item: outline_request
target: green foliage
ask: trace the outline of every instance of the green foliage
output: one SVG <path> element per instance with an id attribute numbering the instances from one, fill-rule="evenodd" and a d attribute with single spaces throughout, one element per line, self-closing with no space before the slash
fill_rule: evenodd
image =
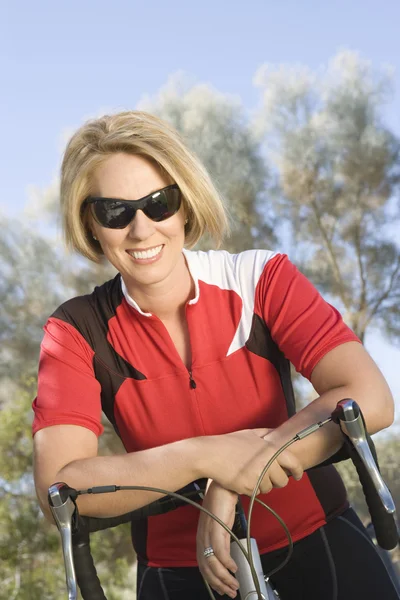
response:
<path id="1" fill-rule="evenodd" d="M 32 451 L 31 430 L 32 417 L 30 411 L 32 399 L 36 382 L 34 378 L 30 378 L 24 382 L 27 389 L 20 388 L 18 394 L 3 409 L 1 413 L 0 426 L 0 440 L 1 444 L 0 461 L 0 472 L 3 479 L 7 480 L 10 484 L 17 483 L 25 476 L 31 473 L 32 469 L 31 455 Z"/>
<path id="2" fill-rule="evenodd" d="M 59 533 L 55 527 L 46 521 L 40 511 L 33 487 L 32 468 L 31 404 L 36 386 L 36 378 L 29 378 L 21 381 L 0 414 L 0 557 L 2 579 L 2 586 L 0 590 L 0 599 L 52 600 L 66 595 L 65 577 Z M 131 544 L 129 528 L 124 526 L 92 535 L 92 547 L 93 555 L 109 600 L 122 600 L 127 583 L 133 591 L 135 586 L 132 569 L 135 559 Z M 105 437 L 111 447 L 116 447 L 117 443 L 111 434 Z M 101 451 L 105 453 L 109 451 L 103 442 Z"/>
<path id="3" fill-rule="evenodd" d="M 22 495 L 10 497 L 6 494 L 1 498 L 0 509 L 0 560 L 2 567 L 2 587 L 0 591 L 0 599 L 23 598 L 31 600 L 53 600 L 58 597 L 66 597 L 65 575 L 59 534 L 55 527 L 46 522 L 41 514 L 35 497 Z M 128 528 L 121 527 L 116 529 L 92 535 L 92 552 L 100 578 L 109 600 L 122 600 L 127 584 L 134 591 L 135 583 L 131 572 L 134 560 Z"/>
<path id="4" fill-rule="evenodd" d="M 0 593 L 0 598 L 8 599 L 23 598 L 38 600 L 44 598 L 50 600 L 65 594 L 65 577 L 60 552 L 60 544 L 58 532 L 54 528 L 44 524 L 35 498 L 22 494 L 11 496 L 6 494 L 1 498 L 0 523 L 1 532 L 0 541 L 0 559 L 4 576 Z"/>

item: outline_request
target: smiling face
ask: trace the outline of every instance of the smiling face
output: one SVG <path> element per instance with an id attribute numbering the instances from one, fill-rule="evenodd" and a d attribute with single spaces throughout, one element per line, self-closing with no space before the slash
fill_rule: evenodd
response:
<path id="1" fill-rule="evenodd" d="M 148 294 L 151 288 L 153 296 L 157 289 L 164 292 L 178 283 L 183 273 L 187 270 L 182 251 L 185 237 L 184 226 L 184 209 L 182 204 L 178 212 L 164 221 L 154 222 L 139 209 L 130 224 L 125 229 L 113 229 L 102 227 L 92 216 L 91 221 L 92 232 L 97 238 L 107 259 L 121 274 L 130 294 L 136 297 L 142 293 Z M 141 156 L 120 153 L 112 155 L 97 168 L 92 179 L 92 194 L 101 197 L 134 201 L 163 188 L 172 183 L 155 164 Z"/>

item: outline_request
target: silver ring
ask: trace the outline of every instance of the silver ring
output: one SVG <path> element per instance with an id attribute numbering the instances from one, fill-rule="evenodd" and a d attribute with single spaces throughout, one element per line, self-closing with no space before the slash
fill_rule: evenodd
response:
<path id="1" fill-rule="evenodd" d="M 214 551 L 212 547 L 210 546 L 204 549 L 203 554 L 206 558 L 213 556 L 214 556 Z"/>

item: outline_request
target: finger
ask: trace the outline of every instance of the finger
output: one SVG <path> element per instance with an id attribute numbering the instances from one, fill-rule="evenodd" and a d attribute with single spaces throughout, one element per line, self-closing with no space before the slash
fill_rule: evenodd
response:
<path id="1" fill-rule="evenodd" d="M 274 488 L 282 488 L 287 485 L 289 481 L 289 477 L 284 470 L 280 465 L 275 463 L 271 466 L 269 476 L 272 484 Z"/>
<path id="2" fill-rule="evenodd" d="M 238 568 L 230 553 L 230 538 L 229 534 L 224 531 L 215 531 L 211 536 L 211 544 L 214 550 L 215 555 L 223 566 L 227 569 L 232 572 L 236 572 Z"/>
<path id="3" fill-rule="evenodd" d="M 233 598 L 235 597 L 239 586 L 238 582 L 220 562 L 216 556 L 211 556 L 202 561 L 201 571 L 203 576 L 213 589 L 222 595 L 223 594 L 227 594 Z"/>
<path id="4" fill-rule="evenodd" d="M 211 582 L 207 577 L 211 575 L 214 579 L 219 581 L 219 585 L 228 587 L 232 590 L 236 590 L 238 586 L 237 580 L 235 578 L 229 571 L 227 566 L 220 561 L 221 547 L 224 555 L 224 531 L 216 533 L 214 530 L 214 536 L 208 531 L 205 537 L 206 547 L 212 547 L 215 555 L 208 557 L 204 557 L 204 554 L 201 554 L 200 561 L 202 567 L 201 571 L 211 586 Z M 231 560 L 234 569 L 237 569 L 236 565 L 232 559 Z M 227 540 L 229 544 L 229 535 L 226 534 Z"/>
<path id="5" fill-rule="evenodd" d="M 303 469 L 300 463 L 296 457 L 292 453 L 288 452 L 284 452 L 279 456 L 278 461 L 282 468 L 289 472 L 296 480 L 300 480 L 303 475 Z"/>
<path id="6" fill-rule="evenodd" d="M 214 555 L 205 558 L 203 554 L 200 554 L 199 567 L 201 563 L 201 570 L 204 575 L 211 575 L 217 579 L 218 579 L 220 583 L 229 587 L 233 589 L 237 589 L 237 581 L 233 575 L 228 571 L 229 567 L 227 567 L 220 561 L 220 557 L 217 552 L 220 552 L 213 547 Z M 232 561 L 235 569 L 237 565 Z"/>
<path id="7" fill-rule="evenodd" d="M 269 493 L 272 489 L 273 485 L 270 478 L 270 471 L 268 471 L 266 475 L 263 478 L 259 486 L 257 493 L 265 494 Z"/>

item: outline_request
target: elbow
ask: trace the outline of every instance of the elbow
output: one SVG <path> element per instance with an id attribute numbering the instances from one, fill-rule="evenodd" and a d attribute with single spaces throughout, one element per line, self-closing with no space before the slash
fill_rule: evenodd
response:
<path id="1" fill-rule="evenodd" d="M 390 398 L 388 398 L 383 416 L 383 421 L 384 421 L 382 429 L 388 428 L 389 427 L 394 423 L 395 417 L 395 405 L 393 397 L 391 393 L 390 394 Z"/>
<path id="2" fill-rule="evenodd" d="M 386 381 L 385 382 L 384 389 L 382 393 L 383 399 L 381 403 L 381 417 L 382 425 L 380 429 L 384 429 L 390 427 L 393 423 L 395 419 L 395 404 L 393 396 L 389 387 Z"/>
<path id="3" fill-rule="evenodd" d="M 376 433 L 389 427 L 392 425 L 395 419 L 395 406 L 394 399 L 388 387 L 381 395 L 381 401 L 374 403 L 374 408 L 369 419 L 366 417 L 367 428 L 370 433 Z"/>
<path id="4" fill-rule="evenodd" d="M 54 525 L 55 523 L 50 507 L 48 500 L 48 495 L 47 491 L 36 489 L 36 494 L 38 499 L 38 503 L 41 510 L 46 520 L 50 523 Z"/>
<path id="5" fill-rule="evenodd" d="M 40 507 L 43 514 L 47 522 L 48 521 L 50 524 L 55 525 L 56 525 L 54 518 L 49 507 L 48 506 L 46 507 L 40 504 Z"/>
<path id="6" fill-rule="evenodd" d="M 54 482 L 60 480 L 56 478 L 52 481 L 50 483 L 43 478 L 37 476 L 37 473 L 35 473 L 34 480 L 36 494 L 39 506 L 46 520 L 51 524 L 55 524 L 49 501 L 49 488 Z"/>

